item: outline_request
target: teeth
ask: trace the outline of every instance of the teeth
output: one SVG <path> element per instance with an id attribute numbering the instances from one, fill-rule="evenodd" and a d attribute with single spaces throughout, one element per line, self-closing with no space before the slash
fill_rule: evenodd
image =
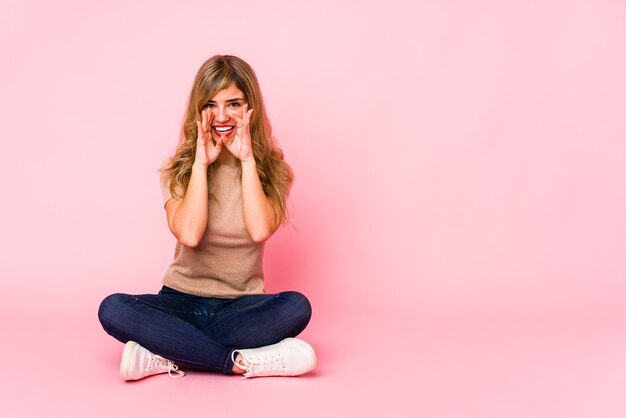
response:
<path id="1" fill-rule="evenodd" d="M 233 129 L 232 125 L 231 127 L 214 127 L 215 129 L 216 130 L 220 132 L 225 132 L 229 131 Z"/>

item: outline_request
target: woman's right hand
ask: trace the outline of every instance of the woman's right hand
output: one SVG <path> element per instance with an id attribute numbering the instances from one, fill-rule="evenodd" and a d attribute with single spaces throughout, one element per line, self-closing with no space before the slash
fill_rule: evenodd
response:
<path id="1" fill-rule="evenodd" d="M 203 109 L 201 113 L 202 121 L 196 121 L 198 131 L 196 153 L 194 164 L 198 164 L 206 168 L 217 159 L 222 148 L 222 141 L 220 136 L 214 143 L 212 139 L 212 125 L 213 113 L 208 109 Z"/>

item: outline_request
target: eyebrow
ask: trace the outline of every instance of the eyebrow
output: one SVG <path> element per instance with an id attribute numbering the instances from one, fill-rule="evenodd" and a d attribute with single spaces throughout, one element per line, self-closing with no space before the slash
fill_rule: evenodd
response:
<path id="1" fill-rule="evenodd" d="M 230 99 L 226 100 L 227 103 L 239 101 L 243 101 L 243 98 L 232 98 L 234 99 Z M 208 103 L 214 103 L 216 102 L 212 100 L 208 100 L 207 104 Z"/>

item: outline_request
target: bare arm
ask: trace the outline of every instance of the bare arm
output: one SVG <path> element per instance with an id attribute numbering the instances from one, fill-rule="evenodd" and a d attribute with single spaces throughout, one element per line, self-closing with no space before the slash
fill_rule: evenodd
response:
<path id="1" fill-rule="evenodd" d="M 202 122 L 197 122 L 198 129 L 197 148 L 189 184 L 185 195 L 181 198 L 174 197 L 168 200 L 165 207 L 167 216 L 168 225 L 171 231 L 180 243 L 192 248 L 198 245 L 206 230 L 208 219 L 208 194 L 207 171 L 208 165 L 217 159 L 221 150 L 222 144 L 220 139 L 214 145 L 210 136 L 212 113 L 203 110 L 202 115 Z"/>
<path id="2" fill-rule="evenodd" d="M 225 145 L 231 153 L 241 161 L 242 171 L 242 192 L 244 219 L 248 232 L 254 241 L 261 242 L 269 238 L 280 225 L 276 210 L 264 192 L 259 178 L 252 150 L 251 139 L 249 135 L 249 125 L 252 109 L 248 110 L 248 105 L 244 103 L 243 112 L 241 117 L 231 111 L 231 115 L 237 122 L 236 135 L 231 139 L 223 139 Z"/>
<path id="3" fill-rule="evenodd" d="M 257 171 L 255 160 L 242 162 L 242 192 L 244 219 L 248 232 L 255 242 L 261 242 L 266 240 L 276 231 L 280 224 L 277 218 L 275 208 L 265 194 L 262 187 Z"/>

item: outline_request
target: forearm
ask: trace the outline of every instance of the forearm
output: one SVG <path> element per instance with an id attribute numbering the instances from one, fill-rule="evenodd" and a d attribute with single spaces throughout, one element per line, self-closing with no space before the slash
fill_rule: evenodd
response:
<path id="1" fill-rule="evenodd" d="M 242 192 L 244 219 L 248 232 L 254 241 L 259 242 L 264 241 L 272 235 L 279 225 L 275 210 L 270 201 L 264 193 L 257 171 L 256 163 L 253 159 L 252 161 L 242 162 Z"/>
<path id="2" fill-rule="evenodd" d="M 175 213 L 173 222 L 175 234 L 179 241 L 185 245 L 193 247 L 197 246 L 206 231 L 208 219 L 208 197 L 207 168 L 198 164 L 194 164 L 187 191 Z"/>

